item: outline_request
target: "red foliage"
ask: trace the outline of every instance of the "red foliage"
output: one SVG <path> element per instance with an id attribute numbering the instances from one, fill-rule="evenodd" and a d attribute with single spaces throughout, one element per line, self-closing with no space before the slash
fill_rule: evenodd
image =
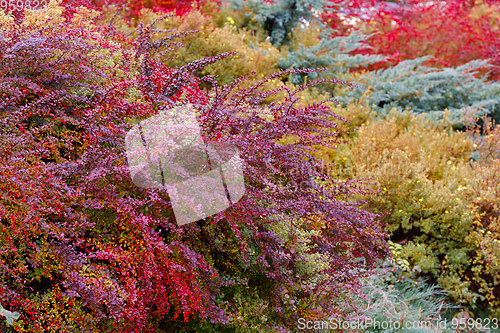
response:
<path id="1" fill-rule="evenodd" d="M 373 48 L 370 53 L 388 56 L 386 64 L 375 66 L 369 69 L 375 69 L 381 66 L 386 67 L 394 65 L 400 61 L 428 55 L 433 56 L 428 65 L 444 67 L 449 67 L 461 65 L 475 59 L 485 59 L 490 58 L 493 66 L 490 78 L 498 80 L 500 73 L 500 36 L 497 30 L 500 26 L 499 20 L 490 14 L 479 17 L 475 17 L 471 14 L 477 6 L 477 1 L 465 0 L 437 1 L 431 2 L 420 0 L 407 1 L 405 6 L 395 7 L 384 1 L 354 0 L 348 1 L 332 0 L 337 4 L 342 3 L 347 10 L 347 16 L 357 17 L 366 23 L 370 31 L 376 33 L 367 41 Z M 325 17 L 333 27 L 342 27 L 336 14 Z M 494 1 L 483 1 L 493 8 L 498 12 L 498 4 Z M 370 11 L 360 9 L 372 7 Z"/>
<path id="2" fill-rule="evenodd" d="M 65 16 L 67 17 L 75 12 L 75 8 L 79 6 L 85 6 L 97 10 L 101 9 L 105 6 L 115 6 L 124 8 L 123 13 L 128 19 L 139 17 L 140 11 L 144 8 L 150 8 L 155 10 L 155 11 L 167 13 L 173 12 L 177 15 L 183 15 L 189 11 L 194 7 L 198 6 L 199 0 L 79 0 L 75 1 L 71 0 L 63 0 L 63 4 L 67 9 Z"/>
<path id="3" fill-rule="evenodd" d="M 100 49 L 115 50 L 95 32 L 81 33 L 80 29 L 70 28 L 66 22 L 56 31 L 42 33 L 23 26 L 3 30 L 8 39 L 2 39 L 0 46 L 0 139 L 1 143 L 0 182 L 3 196 L 0 202 L 0 245 L 2 274 L 0 299 L 5 307 L 19 311 L 35 331 L 46 329 L 52 332 L 59 323 L 50 323 L 40 307 L 33 306 L 33 294 L 62 289 L 61 297 L 81 301 L 97 321 L 92 324 L 104 332 L 107 319 L 128 331 L 134 328 L 145 329 L 152 305 L 162 315 L 173 311 L 174 318 L 182 314 L 185 320 L 194 315 L 203 318 L 220 316 L 209 295 L 211 279 L 216 280 L 214 272 L 197 253 L 181 242 L 161 239 L 151 228 L 161 222 L 143 212 L 143 205 L 169 207 L 169 202 L 159 198 L 155 200 L 143 196 L 140 189 L 130 188 L 128 170 L 123 160 L 123 137 L 130 125 L 124 121 L 125 117 L 147 116 L 155 112 L 151 106 L 125 101 L 123 91 L 136 84 L 136 80 L 112 82 L 114 76 L 93 65 L 96 59 L 89 56 L 87 50 L 97 48 L 89 44 L 90 39 L 100 41 Z M 186 92 L 189 100 L 199 103 L 207 102 L 205 93 L 199 90 L 192 75 L 177 76 L 170 70 L 170 75 L 163 73 L 170 80 L 173 100 L 179 100 Z M 71 59 L 55 59 L 54 55 L 59 50 L 72 55 Z M 90 91 L 90 95 L 82 96 L 72 90 L 77 87 Z M 81 318 L 82 329 L 88 329 L 91 323 Z M 112 80 L 110 86 L 103 84 L 102 79 Z M 40 58 L 41 53 L 54 61 Z M 157 70 L 151 77 L 158 78 Z M 173 228 L 171 222 L 165 228 Z M 73 331 L 67 327 L 62 331 Z"/>

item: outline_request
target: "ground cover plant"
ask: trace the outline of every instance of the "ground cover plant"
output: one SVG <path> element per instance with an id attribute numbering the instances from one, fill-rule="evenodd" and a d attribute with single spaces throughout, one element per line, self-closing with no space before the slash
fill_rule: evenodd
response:
<path id="1" fill-rule="evenodd" d="M 363 256 L 370 260 L 389 253 L 375 215 L 359 208 L 360 203 L 349 198 L 368 191 L 363 183 L 353 180 L 339 181 L 327 175 L 320 160 L 308 155 L 318 145 L 334 145 L 329 129 L 337 127 L 331 117 L 340 121 L 325 103 L 318 101 L 308 106 L 299 105 L 301 87 L 282 85 L 271 91 L 261 90 L 264 82 L 292 74 L 308 73 L 312 70 L 294 70 L 272 74 L 248 87 L 240 86 L 245 77 L 225 86 L 218 85 L 215 78 L 206 77 L 211 89 L 201 90 L 196 72 L 233 54 L 227 53 L 204 58 L 173 69 L 164 64 L 180 46 L 174 40 L 189 33 L 170 31 L 161 40 L 150 37 L 157 32 L 153 23 L 139 26 L 136 38 L 130 39 L 111 26 L 95 23 L 100 13 L 81 6 L 64 18 L 64 8 L 53 0 L 45 10 L 27 11 L 21 24 L 0 13 L 1 38 L 0 43 L 1 148 L 1 259 L 0 302 L 7 311 L 20 314 L 7 329 L 20 332 L 136 332 L 211 332 L 294 332 L 299 316 L 313 318 L 350 316 L 357 311 L 353 296 L 360 293 L 359 281 L 363 276 L 353 258 Z M 132 184 L 127 170 L 124 136 L 135 123 L 168 108 L 189 104 L 196 110 L 205 140 L 219 140 L 236 144 L 244 161 L 246 196 L 233 207 L 211 218 L 181 227 L 177 226 L 165 189 L 139 189 Z M 268 102 L 268 96 L 279 93 L 285 97 Z M 296 140 L 284 144 L 281 140 L 292 134 Z M 319 185 L 318 178 L 331 182 L 329 187 Z M 347 84 L 329 79 L 330 84 Z"/>
<path id="2" fill-rule="evenodd" d="M 364 281 L 363 291 L 366 296 L 364 312 L 365 317 L 370 318 L 374 324 L 366 327 L 365 332 L 381 332 L 380 325 L 376 327 L 375 322 L 381 323 L 389 321 L 400 324 L 402 328 L 410 327 L 410 329 L 399 329 L 402 331 L 429 332 L 455 333 L 450 320 L 445 325 L 443 320 L 447 310 L 452 310 L 454 306 L 446 302 L 446 294 L 435 285 L 429 285 L 423 281 L 417 281 L 411 278 L 410 271 L 403 260 L 398 259 L 401 265 L 395 260 L 390 259 L 381 263 L 377 271 Z M 432 323 L 431 325 L 413 328 L 415 323 Z M 391 243 L 391 250 L 395 250 L 394 245 L 398 244 Z M 438 322 L 440 326 L 436 329 Z"/>

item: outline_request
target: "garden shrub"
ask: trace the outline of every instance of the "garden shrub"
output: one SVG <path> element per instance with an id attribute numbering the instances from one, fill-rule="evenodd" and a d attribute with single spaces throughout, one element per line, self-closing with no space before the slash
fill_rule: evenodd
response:
<path id="1" fill-rule="evenodd" d="M 437 2 L 420 0 L 403 2 L 396 5 L 392 2 L 367 0 L 330 0 L 331 7 L 336 10 L 323 14 L 323 21 L 333 28 L 345 35 L 354 30 L 370 35 L 368 43 L 371 47 L 358 51 L 364 54 L 377 54 L 386 56 L 385 61 L 370 66 L 370 70 L 392 67 L 402 61 L 422 57 L 429 56 L 425 64 L 440 68 L 461 66 L 471 61 L 480 59 L 485 60 L 489 59 L 494 68 L 490 68 L 489 79 L 497 79 L 499 71 L 498 54 L 499 41 L 498 37 L 499 19 L 498 2 L 490 0 L 471 1 L 457 0 Z M 486 72 L 489 68 L 483 68 L 482 73 Z"/>
<path id="2" fill-rule="evenodd" d="M 278 63 L 281 69 L 296 68 L 329 68 L 328 73 L 312 73 L 307 76 L 293 76 L 288 80 L 294 84 L 302 84 L 307 83 L 307 79 L 316 79 L 319 74 L 329 77 L 334 77 L 340 79 L 349 79 L 353 76 L 347 74 L 353 69 L 358 69 L 373 63 L 381 61 L 383 57 L 375 55 L 352 55 L 351 53 L 356 50 L 363 47 L 366 37 L 355 32 L 347 36 L 340 36 L 332 37 L 333 31 L 320 24 L 311 23 L 306 27 L 297 26 L 289 44 L 280 47 L 282 58 Z M 325 90 L 333 90 L 333 87 L 325 86 Z"/>
<path id="3" fill-rule="evenodd" d="M 496 182 L 494 178 L 497 166 L 496 158 L 490 163 L 482 162 L 488 156 L 497 157 L 496 133 L 477 139 L 465 132 L 452 131 L 449 111 L 440 124 L 411 113 L 391 110 L 387 116 L 376 119 L 370 112 L 369 107 L 353 113 L 359 120 L 363 114 L 367 120 L 348 144 L 339 146 L 337 150 L 322 149 L 317 155 L 332 162 L 331 172 L 335 179 L 366 179 L 375 184 L 379 194 L 367 200 L 363 208 L 376 213 L 389 212 L 382 220 L 393 241 L 403 245 L 401 258 L 409 261 L 411 267 L 418 266 L 422 275 L 439 284 L 448 294 L 453 301 L 482 311 L 489 307 L 492 315 L 498 315 L 499 307 L 498 282 L 500 271 L 498 264 L 498 243 L 500 236 L 497 229 Z M 474 163 L 470 158 L 471 154 L 481 148 L 490 152 L 478 154 L 482 157 L 481 163 Z M 336 112 L 348 119 L 350 112 Z M 475 140 L 490 140 L 482 143 Z"/>
<path id="4" fill-rule="evenodd" d="M 247 88 L 239 86 L 247 77 L 221 87 L 213 78 L 206 78 L 214 89 L 200 90 L 201 80 L 193 75 L 204 67 L 228 57 L 228 53 L 198 60 L 176 68 L 170 68 L 160 61 L 176 48 L 173 39 L 188 33 L 171 34 L 160 40 L 151 37 L 155 32 L 154 23 L 138 26 L 137 38 L 120 44 L 111 40 L 124 36 L 94 22 L 99 13 L 80 6 L 70 20 L 61 19 L 64 8 L 53 1 L 45 10 L 26 12 L 24 23 L 20 25 L 0 12 L 0 26 L 3 32 L 0 42 L 0 110 L 0 187 L 2 191 L 0 202 L 0 302 L 7 311 L 21 313 L 13 328 L 20 332 L 64 331 L 131 332 L 173 331 L 294 332 L 298 318 L 348 317 L 357 310 L 352 296 L 360 292 L 358 264 L 352 262 L 355 252 L 370 260 L 385 256 L 388 251 L 375 215 L 359 208 L 360 203 L 349 199 L 357 193 L 369 191 L 355 181 L 338 182 L 327 175 L 320 159 L 304 157 L 333 135 L 328 131 L 342 120 L 324 103 L 319 102 L 304 106 L 297 104 L 301 87 L 296 91 L 284 86 L 268 92 L 262 89 L 265 81 L 276 80 L 281 76 L 308 72 L 295 70 L 270 75 Z M 238 203 L 217 215 L 183 226 L 177 226 L 166 190 L 137 188 L 131 181 L 126 162 L 125 135 L 135 123 L 167 109 L 188 104 L 194 108 L 205 140 L 229 142 L 237 146 L 243 161 L 246 194 Z M 278 92 L 288 97 L 263 105 L 267 97 Z M 320 185 L 316 180 L 322 178 L 334 184 L 330 189 Z M 287 144 L 278 141 L 291 134 L 297 139 Z"/>
<path id="5" fill-rule="evenodd" d="M 178 38 L 176 42 L 184 44 L 185 48 L 179 48 L 171 58 L 164 57 L 162 61 L 170 67 L 178 67 L 199 59 L 229 52 L 235 52 L 234 56 L 206 67 L 196 74 L 200 76 L 206 75 L 217 76 L 219 84 L 229 84 L 236 79 L 253 72 L 259 73 L 261 77 L 270 75 L 278 69 L 276 65 L 279 59 L 279 52 L 268 42 L 260 42 L 247 30 L 239 30 L 228 20 L 223 27 L 214 27 L 213 18 L 197 10 L 193 10 L 183 16 L 171 16 L 158 23 L 158 28 L 167 31 L 173 30 L 186 31 L 197 31 L 197 33 L 191 34 Z M 130 33 L 134 31 L 140 23 L 146 24 L 157 19 L 162 15 L 151 10 L 144 9 L 139 19 L 130 26 L 122 19 L 116 19 L 119 31 Z M 268 89 L 276 88 L 277 84 L 271 82 L 265 85 Z M 168 34 L 158 33 L 155 39 L 160 39 Z M 106 15 L 111 17 L 111 12 Z M 137 35 L 132 33 L 132 38 Z"/>
<path id="6" fill-rule="evenodd" d="M 231 3 L 224 2 L 220 3 L 213 1 L 205 1 L 200 4 L 199 10 L 206 15 L 213 18 L 214 27 L 223 27 L 229 23 L 233 26 L 239 29 L 243 29 L 251 32 L 252 37 L 255 38 L 255 41 L 262 42 L 271 40 L 267 33 L 260 23 L 255 18 L 255 10 L 245 7 L 238 7 L 238 9 L 234 9 Z"/>
<path id="7" fill-rule="evenodd" d="M 432 333 L 436 332 L 445 333 L 454 333 L 451 321 L 447 320 L 447 326 L 443 326 L 448 311 L 453 310 L 453 305 L 446 302 L 446 294 L 435 285 L 430 285 L 424 281 L 416 281 L 409 276 L 408 268 L 398 264 L 391 258 L 381 262 L 373 274 L 363 280 L 363 291 L 366 297 L 363 301 L 364 308 L 363 312 L 364 316 L 359 319 L 371 318 L 371 325 L 366 325 L 364 332 L 379 332 L 384 331 L 381 327 L 383 323 L 392 323 L 393 327 L 400 325 L 400 329 L 390 329 L 385 331 L 395 331 L 409 333 Z M 419 323 L 430 323 L 429 327 L 414 327 Z"/>
<path id="8" fill-rule="evenodd" d="M 415 1 L 408 4 L 407 10 L 401 10 L 392 13 L 388 12 L 382 1 L 380 8 L 369 20 L 365 25 L 367 33 L 378 32 L 371 36 L 369 43 L 373 48 L 372 53 L 387 55 L 390 64 L 395 65 L 401 61 L 426 56 L 431 56 L 428 64 L 432 66 L 447 67 L 457 67 L 478 59 L 491 59 L 491 64 L 495 66 L 490 72 L 490 78 L 498 79 L 499 67 L 498 49 L 499 45 L 498 30 L 500 26 L 498 4 L 492 1 L 472 1 L 454 0 L 443 2 Z"/>
<path id="9" fill-rule="evenodd" d="M 239 0 L 231 0 L 227 1 L 235 11 L 245 13 L 246 18 L 254 21 L 259 24 L 266 30 L 272 44 L 277 47 L 288 44 L 293 35 L 293 30 L 301 23 L 316 21 L 319 13 L 323 12 L 328 2 L 323 0 L 288 0 L 277 2 L 258 0 L 245 1 Z"/>
<path id="10" fill-rule="evenodd" d="M 496 82 L 487 82 L 484 76 L 476 77 L 479 68 L 486 66 L 486 62 L 478 60 L 455 68 L 448 68 L 440 69 L 424 66 L 423 62 L 429 58 L 420 58 L 412 60 L 406 60 L 391 68 L 366 73 L 360 77 L 360 81 L 367 90 L 359 89 L 345 90 L 345 95 L 337 99 L 345 105 L 352 99 L 366 101 L 380 114 L 385 114 L 390 110 L 395 107 L 401 110 L 409 109 L 416 114 L 426 113 L 429 118 L 438 121 L 442 120 L 446 109 L 451 112 L 450 116 L 455 128 L 464 128 L 466 120 L 466 109 L 471 108 L 475 110 L 475 116 L 480 117 L 486 114 L 495 119 L 500 119 L 497 105 L 499 101 L 500 85 Z"/>
<path id="11" fill-rule="evenodd" d="M 195 7 L 196 9 L 199 5 L 198 1 L 186 0 L 63 0 L 62 3 L 65 9 L 63 16 L 67 18 L 78 11 L 78 6 L 84 6 L 91 9 L 99 11 L 105 10 L 109 7 L 119 9 L 124 16 L 124 18 L 129 24 L 139 18 L 143 9 L 151 9 L 157 12 L 164 13 L 174 13 L 181 16 L 185 14 Z"/>

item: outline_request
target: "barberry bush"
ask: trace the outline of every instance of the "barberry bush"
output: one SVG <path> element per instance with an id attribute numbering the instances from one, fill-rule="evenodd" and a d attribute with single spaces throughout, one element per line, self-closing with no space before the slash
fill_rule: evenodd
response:
<path id="1" fill-rule="evenodd" d="M 358 309 L 352 296 L 360 292 L 359 279 L 363 276 L 352 259 L 363 255 L 369 261 L 389 253 L 375 215 L 359 208 L 361 203 L 351 198 L 370 191 L 366 184 L 352 180 L 339 181 L 327 175 L 323 163 L 311 154 L 318 145 L 334 146 L 329 129 L 338 127 L 333 119 L 341 121 L 323 101 L 304 105 L 297 104 L 302 85 L 295 91 L 284 85 L 270 91 L 263 90 L 264 82 L 291 74 L 307 73 L 313 70 L 293 70 L 269 75 L 250 86 L 243 85 L 250 76 L 242 77 L 227 85 L 219 85 L 214 77 L 204 77 L 212 88 L 203 91 L 195 72 L 232 55 L 228 53 L 205 58 L 170 69 L 164 62 L 179 46 L 174 39 L 185 37 L 187 32 L 169 32 L 160 39 L 152 36 L 166 33 L 151 24 L 139 25 L 135 39 L 130 40 L 111 25 L 96 24 L 99 12 L 80 6 L 70 18 L 63 18 L 64 7 L 54 0 L 45 9 L 26 12 L 23 23 L 16 23 L 11 16 L 0 13 L 2 36 L 0 40 L 0 139 L 1 144 L 0 183 L 2 194 L 0 201 L 0 302 L 7 311 L 20 313 L 12 328 L 19 332 L 67 331 L 72 332 L 177 332 L 182 331 L 295 332 L 298 318 L 348 317 Z M 166 190 L 137 188 L 131 181 L 125 153 L 125 135 L 136 122 L 181 105 L 193 106 L 205 140 L 236 144 L 243 162 L 246 193 L 231 209 L 192 224 L 177 226 Z M 280 93 L 287 97 L 263 104 L 269 96 Z M 328 83 L 347 83 L 328 79 Z M 292 142 L 282 142 L 292 135 Z"/>
<path id="2" fill-rule="evenodd" d="M 64 17 L 68 18 L 78 11 L 78 7 L 82 6 L 99 11 L 106 10 L 110 8 L 119 9 L 128 23 L 132 23 L 140 18 L 142 9 L 151 9 L 164 14 L 167 13 L 174 13 L 181 16 L 187 13 L 193 9 L 199 7 L 199 2 L 190 0 L 77 0 L 73 1 L 69 0 L 63 0 L 61 3 L 65 9 L 63 13 Z"/>
<path id="3" fill-rule="evenodd" d="M 219 27 L 214 23 L 214 17 L 207 13 L 208 9 L 203 10 L 193 10 L 182 16 L 171 16 L 159 22 L 156 28 L 167 31 L 175 30 L 184 31 L 197 31 L 197 33 L 178 37 L 177 42 L 187 46 L 176 50 L 175 57 L 165 58 L 161 61 L 170 67 L 181 66 L 202 58 L 229 52 L 237 53 L 229 59 L 222 59 L 216 63 L 209 65 L 195 73 L 198 77 L 207 75 L 216 76 L 219 84 L 228 84 L 241 77 L 253 71 L 259 73 L 260 78 L 270 75 L 278 70 L 277 62 L 280 58 L 279 52 L 268 42 L 262 41 L 252 36 L 252 32 L 245 29 L 239 29 L 230 21 L 226 20 L 224 24 Z M 146 24 L 158 19 L 162 14 L 148 9 L 144 9 L 139 19 L 128 25 L 123 14 L 115 18 L 116 28 L 123 33 L 130 34 L 132 38 L 137 36 L 136 30 L 139 24 Z M 116 14 L 116 10 L 105 11 L 105 16 L 108 20 Z M 278 87 L 276 80 L 276 84 L 266 83 L 266 88 L 273 89 Z M 153 39 L 161 39 L 168 34 L 158 33 Z M 249 78 L 250 83 L 253 78 Z"/>

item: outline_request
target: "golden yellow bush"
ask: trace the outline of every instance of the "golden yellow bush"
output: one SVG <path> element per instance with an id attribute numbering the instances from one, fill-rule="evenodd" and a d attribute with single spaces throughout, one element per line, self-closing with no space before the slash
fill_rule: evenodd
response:
<path id="1" fill-rule="evenodd" d="M 360 194 L 358 199 L 366 199 L 365 208 L 378 213 L 388 212 L 381 220 L 393 240 L 403 245 L 402 258 L 409 260 L 412 267 L 419 266 L 423 274 L 443 287 L 454 301 L 470 305 L 477 304 L 483 308 L 489 307 L 498 315 L 500 307 L 500 291 L 497 287 L 500 281 L 500 192 L 498 146 L 500 131 L 485 126 L 486 135 L 475 140 L 470 132 L 455 132 L 446 123 L 436 124 L 407 112 L 392 110 L 386 118 L 376 118 L 365 105 L 351 104 L 344 108 L 337 108 L 337 113 L 353 122 L 345 125 L 351 131 L 355 124 L 360 126 L 358 132 L 351 133 L 349 143 L 339 146 L 338 150 L 320 149 L 317 155 L 331 162 L 331 174 L 340 179 L 367 179 L 378 192 L 376 196 L 367 198 Z M 469 157 L 478 148 L 479 162 L 473 162 Z"/>

